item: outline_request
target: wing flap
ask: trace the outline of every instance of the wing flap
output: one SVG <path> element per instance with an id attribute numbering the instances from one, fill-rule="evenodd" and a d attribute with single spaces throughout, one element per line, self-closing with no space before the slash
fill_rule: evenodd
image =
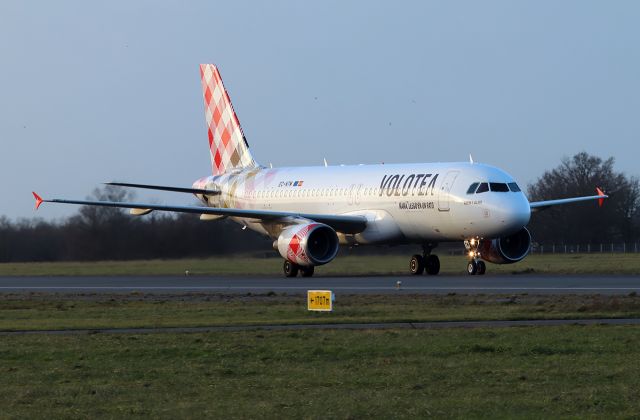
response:
<path id="1" fill-rule="evenodd" d="M 152 212 L 154 210 L 150 209 L 136 208 L 131 208 L 130 210 L 130 214 L 134 216 L 143 216 L 148 214 Z"/>

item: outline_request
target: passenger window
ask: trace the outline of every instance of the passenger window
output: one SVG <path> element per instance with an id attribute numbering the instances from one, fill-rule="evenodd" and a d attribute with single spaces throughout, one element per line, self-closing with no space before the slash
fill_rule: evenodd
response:
<path id="1" fill-rule="evenodd" d="M 513 182 L 508 184 L 509 187 L 512 192 L 520 192 L 521 190 L 517 183 Z"/>
<path id="2" fill-rule="evenodd" d="M 488 183 L 484 182 L 482 184 L 481 182 L 476 192 L 476 194 L 483 193 L 489 191 L 489 188 Z"/>
<path id="3" fill-rule="evenodd" d="M 509 189 L 506 183 L 490 183 L 490 187 L 491 191 L 496 192 L 509 192 Z"/>
<path id="4" fill-rule="evenodd" d="M 468 194 L 472 194 L 475 193 L 476 190 L 479 184 L 479 183 L 475 182 L 477 183 L 472 183 L 468 189 L 466 193 Z"/>

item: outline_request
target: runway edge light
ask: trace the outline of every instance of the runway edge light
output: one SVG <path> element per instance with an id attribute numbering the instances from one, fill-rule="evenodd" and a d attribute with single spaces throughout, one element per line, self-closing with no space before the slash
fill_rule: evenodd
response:
<path id="1" fill-rule="evenodd" d="M 321 311 L 328 312 L 332 311 L 333 307 L 333 303 L 334 297 L 333 292 L 329 290 L 307 290 L 307 302 L 309 311 Z"/>

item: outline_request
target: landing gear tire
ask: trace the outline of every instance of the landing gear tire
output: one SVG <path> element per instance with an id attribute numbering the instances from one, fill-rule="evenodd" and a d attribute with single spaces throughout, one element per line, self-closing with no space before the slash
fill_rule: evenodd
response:
<path id="1" fill-rule="evenodd" d="M 314 266 L 310 266 L 308 267 L 300 267 L 300 272 L 302 277 L 312 277 L 314 273 Z"/>
<path id="2" fill-rule="evenodd" d="M 286 278 L 287 277 L 296 277 L 298 273 L 299 269 L 298 265 L 293 263 L 288 260 L 285 260 L 283 266 L 283 270 Z"/>
<path id="3" fill-rule="evenodd" d="M 467 269 L 467 273 L 470 275 L 475 275 L 478 271 L 478 263 L 474 260 L 472 260 L 468 262 Z"/>
<path id="4" fill-rule="evenodd" d="M 480 260 L 477 263 L 477 274 L 480 275 L 484 275 L 486 271 L 486 265 L 484 261 Z"/>
<path id="5" fill-rule="evenodd" d="M 425 268 L 428 275 L 436 275 L 439 273 L 440 269 L 440 264 L 439 257 L 436 255 L 427 255 L 425 258 Z"/>
<path id="6" fill-rule="evenodd" d="M 411 257 L 409 266 L 411 275 L 421 275 L 424 271 L 425 267 L 425 263 L 424 258 L 420 255 L 416 254 Z"/>

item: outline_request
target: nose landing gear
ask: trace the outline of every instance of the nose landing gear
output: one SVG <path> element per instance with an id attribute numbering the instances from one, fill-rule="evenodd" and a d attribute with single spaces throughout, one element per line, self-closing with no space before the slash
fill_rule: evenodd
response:
<path id="1" fill-rule="evenodd" d="M 481 257 L 480 253 L 478 249 L 480 242 L 478 238 L 474 238 L 464 241 L 465 248 L 468 252 L 469 259 L 470 259 L 467 265 L 467 273 L 470 275 L 484 275 L 486 271 L 486 266 L 485 262 L 480 259 Z"/>
<path id="2" fill-rule="evenodd" d="M 480 260 L 475 260 L 471 259 L 467 265 L 467 271 L 469 275 L 474 275 L 476 274 L 481 275 L 485 274 L 486 270 L 486 265 L 484 261 Z"/>
<path id="3" fill-rule="evenodd" d="M 411 257 L 409 265 L 411 275 L 420 275 L 425 272 L 430 275 L 437 275 L 440 270 L 440 262 L 437 255 L 431 254 L 431 250 L 437 245 L 434 244 L 425 244 L 423 247 L 423 255 L 416 254 Z"/>

